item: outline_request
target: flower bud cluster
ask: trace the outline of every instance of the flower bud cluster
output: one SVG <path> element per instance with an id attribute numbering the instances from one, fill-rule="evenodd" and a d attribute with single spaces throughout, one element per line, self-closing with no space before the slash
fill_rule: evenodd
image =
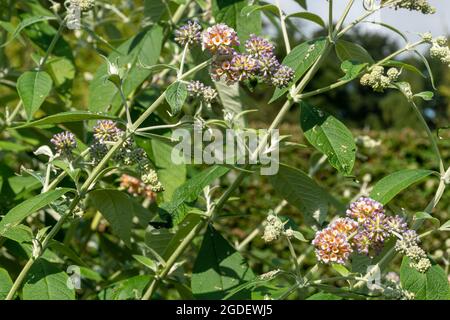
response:
<path id="1" fill-rule="evenodd" d="M 265 242 L 268 243 L 272 242 L 278 239 L 282 234 L 284 230 L 284 224 L 279 217 L 271 214 L 267 217 L 266 221 L 267 223 L 265 227 L 263 236 L 262 237 Z"/>
<path id="2" fill-rule="evenodd" d="M 390 87 L 392 83 L 398 80 L 400 73 L 396 68 L 390 68 L 385 75 L 385 68 L 381 66 L 376 66 L 371 69 L 371 71 L 362 76 L 360 82 L 364 86 L 368 86 L 372 88 L 376 92 L 382 92 L 386 89 Z"/>
<path id="3" fill-rule="evenodd" d="M 448 46 L 447 42 L 447 38 L 443 36 L 437 38 L 432 41 L 432 46 L 430 50 L 430 55 L 432 58 L 439 59 L 442 63 L 447 64 L 450 68 L 450 49 Z"/>
<path id="4" fill-rule="evenodd" d="M 417 234 L 414 230 L 408 230 L 398 239 L 395 245 L 395 250 L 407 256 L 410 260 L 410 266 L 423 273 L 427 271 L 431 267 L 431 263 L 427 256 L 425 251 L 418 246 L 420 240 Z"/>
<path id="5" fill-rule="evenodd" d="M 429 4 L 427 0 L 403 0 L 395 4 L 395 9 L 405 9 L 413 11 L 417 11 L 422 13 L 425 14 L 434 14 L 437 10 Z"/>
<path id="6" fill-rule="evenodd" d="M 70 4 L 70 6 L 78 9 L 82 11 L 86 11 L 90 10 L 94 7 L 95 3 L 95 0 L 69 0 Z"/>
<path id="7" fill-rule="evenodd" d="M 218 94 L 216 90 L 211 87 L 206 85 L 199 81 L 191 81 L 187 86 L 188 93 L 193 97 L 199 98 L 204 101 L 204 102 L 209 103 L 213 102 L 216 98 Z"/>
<path id="8" fill-rule="evenodd" d="M 282 235 L 288 238 L 294 238 L 294 231 L 291 227 L 285 229 L 286 222 L 283 222 L 277 215 L 270 214 L 266 219 L 266 225 L 264 229 L 264 233 L 262 237 L 267 244 L 279 239 Z"/>

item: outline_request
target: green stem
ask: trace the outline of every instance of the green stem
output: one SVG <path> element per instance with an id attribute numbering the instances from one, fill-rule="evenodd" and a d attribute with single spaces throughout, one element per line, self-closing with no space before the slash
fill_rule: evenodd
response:
<path id="1" fill-rule="evenodd" d="M 276 0 L 276 5 L 278 8 L 280 19 L 281 28 L 285 45 L 287 54 L 289 54 L 291 51 L 291 47 L 289 37 L 287 32 L 286 23 L 286 17 L 280 5 L 280 1 L 278 0 Z"/>
<path id="2" fill-rule="evenodd" d="M 412 99 L 411 100 L 410 102 L 416 115 L 423 126 L 431 143 L 432 143 L 432 147 L 437 159 L 438 164 L 441 176 L 443 177 L 445 174 L 445 170 L 441 154 L 439 149 L 437 140 L 435 136 L 433 134 L 422 114 L 418 107 Z"/>
<path id="3" fill-rule="evenodd" d="M 64 20 L 62 20 L 58 30 L 56 34 L 52 40 L 49 47 L 48 48 L 44 57 L 41 61 L 39 65 L 38 70 L 40 71 L 42 70 L 53 51 L 58 41 L 62 35 L 63 32 L 66 25 L 66 21 Z"/>
<path id="4" fill-rule="evenodd" d="M 205 225 L 205 221 L 202 221 L 193 228 L 189 233 L 183 240 L 174 252 L 167 261 L 166 265 L 164 267 L 160 273 L 155 277 L 147 290 L 141 300 L 150 300 L 153 294 L 156 290 L 160 281 L 167 276 L 173 266 L 178 259 L 178 258 L 184 251 L 188 247 L 191 242 L 201 231 Z"/>
<path id="5" fill-rule="evenodd" d="M 72 202 L 70 207 L 67 213 L 61 216 L 57 223 L 53 226 L 51 230 L 47 235 L 42 243 L 42 249 L 38 257 L 31 257 L 21 271 L 19 275 L 16 279 L 7 296 L 4 300 L 12 300 L 18 290 L 22 284 L 26 276 L 33 265 L 35 260 L 42 256 L 45 251 L 48 247 L 49 243 L 62 227 L 67 218 L 72 214 L 76 207 L 81 197 L 76 196 Z"/>

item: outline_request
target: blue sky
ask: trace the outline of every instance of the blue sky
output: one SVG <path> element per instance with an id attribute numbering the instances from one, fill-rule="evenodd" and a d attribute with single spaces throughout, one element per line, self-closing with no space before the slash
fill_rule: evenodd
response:
<path id="1" fill-rule="evenodd" d="M 375 18 L 384 23 L 392 24 L 413 40 L 416 39 L 415 35 L 420 32 L 431 31 L 435 36 L 442 35 L 448 35 L 450 32 L 450 1 L 444 0 L 430 0 L 429 2 L 437 9 L 437 13 L 433 15 L 423 15 L 419 13 L 402 10 L 397 11 L 393 10 L 384 10 Z M 328 2 L 325 0 L 308 0 L 309 11 L 313 12 L 320 15 L 325 19 L 328 14 Z M 282 5 L 284 10 L 289 13 L 301 11 L 300 6 L 291 0 L 281 0 Z M 362 4 L 363 0 L 357 0 L 358 4 L 354 6 L 353 10 L 350 12 L 349 19 L 353 19 L 361 15 L 364 11 Z M 340 14 L 348 1 L 346 0 L 334 0 L 337 16 Z M 378 32 L 387 32 L 382 29 L 377 29 L 376 25 L 368 24 L 363 24 L 365 28 Z M 315 28 L 309 25 L 305 28 Z M 274 0 L 268 2 L 274 2 Z"/>

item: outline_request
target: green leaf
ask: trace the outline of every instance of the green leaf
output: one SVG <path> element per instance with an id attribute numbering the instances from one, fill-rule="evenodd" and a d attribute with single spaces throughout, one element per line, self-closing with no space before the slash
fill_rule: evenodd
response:
<path id="1" fill-rule="evenodd" d="M 432 101 L 434 96 L 434 93 L 430 91 L 423 91 L 425 92 L 421 92 L 416 94 L 415 93 L 413 97 L 416 97 L 421 98 L 426 101 Z"/>
<path id="2" fill-rule="evenodd" d="M 429 213 L 425 212 L 417 212 L 415 215 L 415 220 L 417 221 L 426 220 L 430 220 L 438 229 L 440 225 L 440 220 L 430 215 Z"/>
<path id="3" fill-rule="evenodd" d="M 276 15 L 279 15 L 279 11 L 277 7 L 277 6 L 269 4 L 265 5 L 252 5 L 244 7 L 241 12 L 241 15 L 246 16 L 248 16 L 257 11 L 267 11 L 271 12 Z"/>
<path id="4" fill-rule="evenodd" d="M 117 190 L 103 189 L 101 190 L 95 190 L 91 192 L 89 198 L 92 204 L 108 221 L 111 225 L 114 233 L 122 239 L 129 248 L 131 245 L 131 236 L 132 220 L 135 215 L 134 201 L 126 194 Z"/>
<path id="5" fill-rule="evenodd" d="M 324 38 L 319 38 L 314 40 L 308 41 L 301 44 L 294 48 L 284 59 L 282 63 L 287 66 L 291 67 L 295 72 L 294 82 L 297 82 L 308 70 L 314 63 L 323 52 L 327 40 Z M 271 103 L 275 101 L 286 93 L 290 89 L 286 88 L 277 88 L 274 93 L 269 103 Z"/>
<path id="6" fill-rule="evenodd" d="M 0 268 L 0 300 L 4 300 L 9 292 L 13 284 L 13 283 L 6 269 Z"/>
<path id="7" fill-rule="evenodd" d="M 157 269 L 157 265 L 154 260 L 151 259 L 147 257 L 139 255 L 133 255 L 133 258 L 137 261 L 151 270 L 155 272 Z"/>
<path id="8" fill-rule="evenodd" d="M 73 289 L 69 289 L 68 285 L 69 278 L 67 274 L 59 269 L 56 264 L 51 263 L 44 259 L 38 258 L 34 263 L 29 272 L 23 287 L 23 300 L 75 300 L 75 292 Z"/>
<path id="9" fill-rule="evenodd" d="M 408 64 L 404 62 L 398 61 L 390 60 L 383 63 L 383 66 L 390 67 L 394 67 L 411 71 L 425 78 L 426 77 L 423 73 L 422 71 L 421 71 L 416 67 L 410 64 Z"/>
<path id="10" fill-rule="evenodd" d="M 149 283 L 152 278 L 148 275 L 141 275 L 133 277 L 120 281 L 114 284 L 113 288 L 107 288 L 107 297 L 104 297 L 108 300 L 140 300 L 142 297 L 145 289 Z"/>
<path id="11" fill-rule="evenodd" d="M 167 211 L 171 216 L 173 225 L 178 225 L 186 216 L 188 212 L 184 209 L 183 205 L 186 203 L 190 203 L 196 200 L 206 186 L 210 185 L 216 179 L 226 174 L 229 170 L 229 168 L 219 166 L 215 166 L 194 176 L 181 186 L 175 190 L 171 202 L 163 204 L 163 209 Z"/>
<path id="12" fill-rule="evenodd" d="M 342 300 L 343 298 L 330 293 L 320 292 L 315 294 L 314 294 L 306 299 L 307 300 Z"/>
<path id="13" fill-rule="evenodd" d="M 448 300 L 450 296 L 450 289 L 446 273 L 439 265 L 433 265 L 423 274 L 410 266 L 410 260 L 408 257 L 404 257 L 400 269 L 400 280 L 403 288 L 415 294 L 415 300 Z"/>
<path id="14" fill-rule="evenodd" d="M 304 172 L 294 168 L 292 168 L 282 164 L 277 174 L 269 177 L 270 181 L 274 187 L 276 192 L 290 203 L 298 208 L 303 214 L 307 223 L 312 224 L 318 223 L 320 225 L 325 221 L 329 204 L 334 204 L 339 210 L 345 210 L 343 206 L 314 181 Z"/>
<path id="15" fill-rule="evenodd" d="M 301 105 L 301 114 L 300 118 L 301 126 L 307 140 L 318 150 L 325 154 L 328 158 L 329 163 L 340 172 L 346 175 L 350 175 L 354 166 L 356 155 L 356 146 L 352 134 L 343 123 L 331 115 L 310 105 L 302 100 Z"/>
<path id="16" fill-rule="evenodd" d="M 433 171 L 420 169 L 406 169 L 393 173 L 377 182 L 369 196 L 383 204 L 387 204 L 391 200 L 399 193 L 413 184 L 418 182 L 430 175 L 433 174 Z"/>
<path id="17" fill-rule="evenodd" d="M 360 63 L 352 61 L 347 60 L 343 62 L 342 61 L 341 68 L 342 70 L 345 74 L 346 75 L 339 80 L 350 81 L 358 77 L 363 70 L 367 67 L 367 63 L 360 64 Z"/>
<path id="18" fill-rule="evenodd" d="M 155 24 L 150 30 L 141 32 L 124 43 L 114 52 L 108 56 L 108 60 L 122 66 L 130 65 L 130 68 L 124 80 L 123 87 L 124 95 L 128 96 L 135 90 L 148 78 L 152 71 L 141 67 L 140 65 L 151 66 L 157 63 L 161 52 L 163 37 L 163 29 Z M 89 87 L 89 110 L 93 112 L 105 112 L 110 109 L 109 114 L 116 114 L 122 103 L 121 97 L 114 84 L 106 80 L 107 76 L 107 66 L 105 62 L 97 71 Z"/>
<path id="19" fill-rule="evenodd" d="M 450 231 L 450 220 L 448 222 L 447 220 L 444 224 L 443 223 L 439 229 L 441 231 Z"/>
<path id="20" fill-rule="evenodd" d="M 201 247 L 194 266 L 191 281 L 192 292 L 197 299 L 213 299 L 217 300 L 225 297 L 227 292 L 240 285 L 255 278 L 255 276 L 243 258 L 215 229 L 209 225 L 204 237 Z M 242 291 L 232 297 L 235 299 L 245 299 L 250 297 L 250 292 L 246 291 Z"/>
<path id="21" fill-rule="evenodd" d="M 184 104 L 188 96 L 187 87 L 185 83 L 177 81 L 169 86 L 166 92 L 165 97 L 167 102 L 171 108 L 171 111 L 172 115 L 176 115 L 181 111 Z"/>
<path id="22" fill-rule="evenodd" d="M 173 148 L 169 145 L 157 140 L 153 139 L 151 142 L 152 154 L 152 159 L 155 165 L 158 169 L 158 177 L 160 181 L 164 187 L 163 195 L 165 200 L 171 200 L 176 189 L 186 182 L 186 178 L 187 170 L 185 164 L 175 164 L 172 157 L 177 157 L 174 155 L 172 155 Z M 178 163 L 183 162 L 182 159 L 177 158 Z"/>
<path id="23" fill-rule="evenodd" d="M 309 12 L 296 12 L 298 13 L 289 14 L 286 18 L 286 19 L 297 18 L 307 20 L 315 23 L 319 25 L 320 26 L 325 28 L 326 24 L 325 23 L 321 17 L 313 13 Z"/>
<path id="24" fill-rule="evenodd" d="M 88 111 L 71 111 L 67 112 L 64 112 L 49 116 L 42 119 L 20 125 L 13 129 L 19 129 L 24 128 L 33 127 L 66 123 L 78 122 L 88 120 L 92 120 L 109 119 L 114 120 L 118 118 L 104 114 L 93 113 Z"/>
<path id="25" fill-rule="evenodd" d="M 178 226 L 178 231 L 173 235 L 165 248 L 164 252 L 162 255 L 163 258 L 167 260 L 176 250 L 180 244 L 193 228 L 197 226 L 201 221 L 201 217 L 196 214 L 189 214 Z"/>
<path id="26" fill-rule="evenodd" d="M 41 209 L 59 198 L 63 195 L 70 191 L 74 190 L 66 187 L 61 189 L 53 190 L 39 195 L 31 198 L 21 203 L 9 211 L 3 218 L 0 222 L 0 236 L 3 236 L 6 231 L 10 228 L 20 223 L 24 219 L 31 214 Z"/>
<path id="27" fill-rule="evenodd" d="M 343 61 L 347 60 L 354 61 L 361 63 L 365 63 L 372 64 L 375 62 L 369 53 L 361 45 L 351 42 L 340 39 L 336 44 L 335 49 L 336 49 L 336 53 L 340 60 Z"/>
<path id="28" fill-rule="evenodd" d="M 334 264 L 336 263 L 332 264 L 332 268 L 340 275 L 344 277 L 347 277 L 350 273 L 350 271 L 344 266 L 340 264 Z"/>
<path id="29" fill-rule="evenodd" d="M 224 23 L 236 30 L 242 46 L 244 46 L 246 40 L 249 38 L 250 34 L 260 34 L 262 29 L 261 15 L 259 11 L 256 11 L 246 16 L 241 14 L 242 10 L 249 5 L 250 1 L 246 0 L 212 0 L 212 9 L 213 15 L 217 23 Z"/>
<path id="30" fill-rule="evenodd" d="M 52 20 L 56 20 L 56 17 L 52 16 L 32 16 L 21 21 L 12 34 L 11 38 L 5 43 L 1 45 L 0 44 L 0 48 L 7 46 L 10 42 L 14 40 L 20 33 L 22 31 L 26 28 L 32 25 L 40 22 Z"/>
<path id="31" fill-rule="evenodd" d="M 306 10 L 308 9 L 307 4 L 307 0 L 293 0 L 297 3 L 303 8 Z"/>
<path id="32" fill-rule="evenodd" d="M 168 6 L 166 4 L 163 0 L 144 0 L 144 21 L 150 23 L 158 23 L 166 11 Z"/>
<path id="33" fill-rule="evenodd" d="M 36 111 L 38 111 L 41 106 L 51 91 L 53 83 L 52 79 L 49 74 L 43 71 L 29 71 L 22 74 L 19 78 L 17 82 L 17 87 L 18 93 L 22 101 L 29 121 L 32 118 Z"/>
<path id="34" fill-rule="evenodd" d="M 244 102 L 247 97 L 244 91 L 243 91 L 238 83 L 230 85 L 228 85 L 223 82 L 214 82 L 217 91 L 222 105 L 225 110 L 233 113 L 237 115 L 244 111 Z M 245 117 L 242 117 L 236 120 L 238 124 L 244 126 L 245 124 Z"/>

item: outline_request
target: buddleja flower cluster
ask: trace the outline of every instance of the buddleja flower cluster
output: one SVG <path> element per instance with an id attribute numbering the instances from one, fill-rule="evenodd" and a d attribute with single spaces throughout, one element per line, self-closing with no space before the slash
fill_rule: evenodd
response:
<path id="1" fill-rule="evenodd" d="M 418 11 L 424 14 L 433 14 L 437 11 L 436 10 L 435 8 L 431 6 L 427 0 L 404 0 L 397 3 L 395 5 L 395 9 L 405 9 L 413 11 Z"/>
<path id="2" fill-rule="evenodd" d="M 135 177 L 125 174 L 120 177 L 120 189 L 125 190 L 130 194 L 136 197 L 141 196 L 148 199 L 153 202 L 155 201 L 156 197 L 155 188 L 154 186 L 145 184 L 143 181 Z"/>
<path id="3" fill-rule="evenodd" d="M 285 230 L 285 226 L 286 222 L 283 222 L 278 216 L 271 214 L 266 218 L 266 224 L 262 238 L 266 243 L 270 243 L 276 240 L 277 240 L 283 235 L 289 238 L 293 238 L 293 229 L 289 228 Z"/>
<path id="4" fill-rule="evenodd" d="M 403 218 L 399 216 L 387 216 L 382 204 L 370 198 L 363 197 L 351 204 L 346 212 L 347 218 L 338 218 L 326 228 L 317 232 L 315 238 L 312 242 L 316 249 L 316 255 L 319 261 L 326 263 L 332 263 L 345 264 L 348 260 L 352 252 L 356 251 L 357 253 L 372 256 L 378 254 L 383 247 L 386 240 L 392 237 L 399 238 L 399 247 L 398 251 L 405 254 L 412 259 L 415 268 L 423 272 L 428 268 L 424 261 L 418 261 L 425 256 L 417 252 L 417 242 L 412 241 L 409 236 L 416 232 L 408 229 L 407 224 Z"/>
<path id="5" fill-rule="evenodd" d="M 450 49 L 448 46 L 448 42 L 446 37 L 442 36 L 441 36 L 433 40 L 432 41 L 432 46 L 430 50 L 430 55 L 432 58 L 439 59 L 442 63 L 447 64 L 450 68 Z"/>
<path id="6" fill-rule="evenodd" d="M 141 181 L 146 184 L 148 189 L 154 192 L 162 192 L 164 189 L 158 178 L 157 174 L 143 149 L 136 146 L 132 138 L 127 138 L 122 144 L 113 157 L 113 161 L 122 166 L 136 166 L 141 176 Z M 93 128 L 93 141 L 89 148 L 90 158 L 92 165 L 97 165 L 107 154 L 111 146 L 124 137 L 125 132 L 117 126 L 117 123 L 111 120 L 100 120 Z M 73 152 L 77 145 L 75 137 L 72 132 L 66 131 L 55 135 L 51 140 L 57 155 L 68 160 L 73 160 Z"/>
<path id="7" fill-rule="evenodd" d="M 95 0 L 70 0 L 69 2 L 71 7 L 79 9 L 81 11 L 87 11 L 93 8 L 95 4 Z"/>
<path id="8" fill-rule="evenodd" d="M 209 103 L 213 102 L 216 98 L 218 94 L 216 90 L 211 87 L 206 85 L 199 81 L 191 81 L 187 86 L 188 93 L 193 97 L 199 98 L 207 103 Z"/>
<path id="9" fill-rule="evenodd" d="M 368 86 L 372 88 L 376 92 L 382 92 L 386 89 L 390 87 L 394 82 L 398 80 L 400 73 L 396 68 L 392 68 L 388 69 L 387 73 L 385 75 L 385 69 L 381 66 L 374 66 L 370 71 L 361 77 L 360 83 L 364 86 Z"/>
<path id="10" fill-rule="evenodd" d="M 240 45 L 239 39 L 235 30 L 223 23 L 217 24 L 201 32 L 201 26 L 196 22 L 190 22 L 176 31 L 175 36 L 175 40 L 182 45 L 201 44 L 203 50 L 210 52 L 213 56 L 210 73 L 214 81 L 224 81 L 229 85 L 242 81 L 253 79 L 257 79 L 277 87 L 287 87 L 294 77 L 294 71 L 289 67 L 282 65 L 276 57 L 274 52 L 275 48 L 273 44 L 263 38 L 253 35 L 245 42 L 245 53 L 241 53 L 237 49 Z"/>

